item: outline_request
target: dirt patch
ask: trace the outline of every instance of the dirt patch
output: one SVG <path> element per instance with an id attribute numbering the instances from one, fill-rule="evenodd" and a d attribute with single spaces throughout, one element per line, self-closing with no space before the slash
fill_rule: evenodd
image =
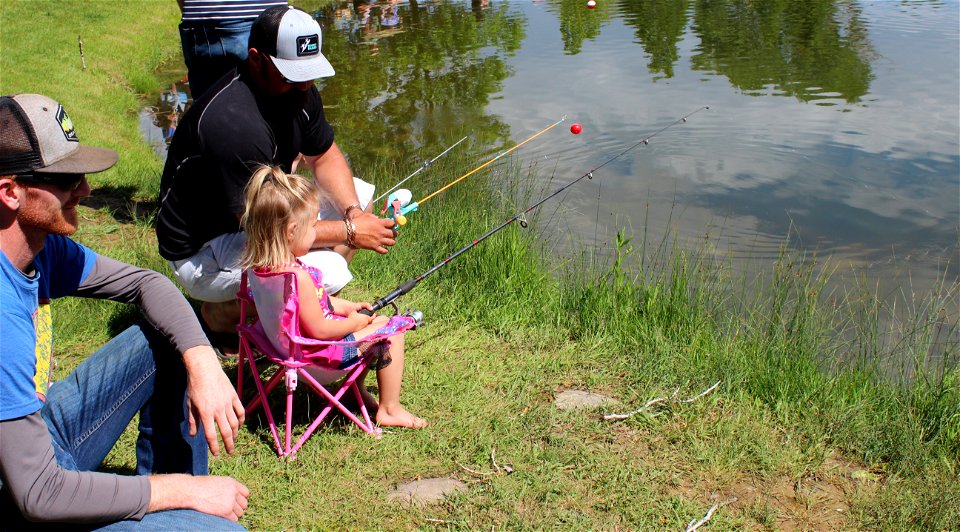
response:
<path id="1" fill-rule="evenodd" d="M 631 428 L 625 425 L 612 425 L 610 433 L 615 442 L 611 447 L 619 450 L 625 463 L 631 459 L 640 460 L 645 467 L 659 470 L 661 490 L 659 497 L 672 497 L 702 502 L 702 517 L 713 504 L 720 504 L 716 515 L 725 515 L 746 528 L 789 530 L 833 530 L 855 528 L 850 512 L 855 499 L 878 488 L 882 480 L 881 474 L 843 457 L 834 455 L 817 464 L 811 465 L 800 475 L 786 473 L 749 474 L 742 471 L 718 478 L 691 464 L 683 450 L 663 427 L 654 430 Z"/>
<path id="2" fill-rule="evenodd" d="M 726 507 L 726 511 L 738 513 L 745 519 L 762 526 L 785 530 L 835 530 L 849 528 L 853 525 L 849 519 L 852 495 L 859 490 L 872 489 L 878 483 L 879 477 L 854 462 L 838 457 L 831 457 L 799 479 L 784 475 L 764 479 L 757 477 L 740 477 L 723 485 L 718 485 L 708 493 L 704 493 L 702 484 L 695 490 L 681 489 L 682 496 L 693 498 L 707 498 L 710 505 L 719 502 Z"/>

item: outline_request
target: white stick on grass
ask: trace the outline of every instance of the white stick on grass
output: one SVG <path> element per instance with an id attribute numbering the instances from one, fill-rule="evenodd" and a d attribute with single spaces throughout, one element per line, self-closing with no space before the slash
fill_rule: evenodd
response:
<path id="1" fill-rule="evenodd" d="M 471 469 L 465 466 L 459 462 L 455 461 L 456 464 L 464 470 L 469 473 L 480 476 L 489 476 L 498 474 L 498 471 L 490 472 L 483 472 Z"/>
<path id="2" fill-rule="evenodd" d="M 710 520 L 712 516 L 717 509 L 720 505 L 719 501 L 713 505 L 708 511 L 704 517 L 699 520 L 694 519 L 690 521 L 685 529 L 685 532 L 694 532 L 701 526 Z"/>
<path id="3" fill-rule="evenodd" d="M 625 419 L 642 412 L 648 408 L 661 402 L 666 401 L 667 397 L 657 397 L 649 401 L 643 406 L 631 412 L 623 414 L 610 414 L 604 415 L 603 419 L 608 420 L 616 420 Z"/>
<path id="4" fill-rule="evenodd" d="M 721 381 L 719 380 L 710 387 L 699 394 L 695 396 L 685 400 L 679 401 L 682 403 L 689 403 L 694 401 L 710 393 L 720 385 Z"/>
<path id="5" fill-rule="evenodd" d="M 722 383 L 719 379 L 717 382 L 699 394 L 690 398 L 681 400 L 675 399 L 680 389 L 678 388 L 668 397 L 658 397 L 650 400 L 643 406 L 631 412 L 623 414 L 608 414 L 603 416 L 603 420 L 620 420 L 625 419 L 642 412 L 652 407 L 661 403 L 673 404 L 676 403 L 690 403 L 712 392 Z"/>

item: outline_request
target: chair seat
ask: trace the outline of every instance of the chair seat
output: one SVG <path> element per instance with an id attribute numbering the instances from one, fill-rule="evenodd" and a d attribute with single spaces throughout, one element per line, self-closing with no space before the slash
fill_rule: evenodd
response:
<path id="1" fill-rule="evenodd" d="M 346 367 L 330 367 L 332 361 L 326 357 L 306 355 L 320 347 L 334 345 L 351 345 L 362 351 L 369 346 L 389 341 L 389 337 L 412 328 L 414 324 L 411 317 L 394 317 L 386 326 L 363 338 L 351 341 L 321 341 L 302 337 L 299 328 L 299 314 L 295 273 L 289 272 L 267 273 L 251 273 L 260 279 L 261 275 L 270 283 L 281 283 L 272 285 L 273 291 L 282 293 L 282 300 L 271 293 L 263 308 L 254 301 L 257 291 L 248 289 L 248 272 L 244 272 L 238 297 L 241 309 L 241 323 L 237 328 L 240 340 L 237 383 L 237 394 L 242 398 L 244 362 L 249 368 L 257 393 L 245 406 L 248 415 L 262 406 L 268 422 L 278 456 L 291 459 L 331 411 L 335 408 L 368 434 L 379 438 L 381 431 L 370 418 L 357 382 L 366 369 L 365 356 L 359 356 Z M 299 387 L 309 389 L 327 403 L 294 444 L 292 434 L 293 393 Z M 285 386 L 286 394 L 284 435 L 282 439 L 266 397 L 282 382 Z M 263 355 L 261 362 L 278 365 L 280 369 L 264 384 L 256 355 Z M 349 410 L 341 401 L 344 393 L 351 393 L 360 410 L 362 419 Z M 276 326 L 280 324 L 282 337 L 273 339 L 264 327 L 261 316 Z M 258 318 L 248 323 L 251 305 L 256 307 Z M 280 319 L 271 318 L 269 312 L 282 312 Z M 336 391 L 331 391 L 324 387 L 332 384 Z M 302 381 L 307 386 L 298 386 Z"/>

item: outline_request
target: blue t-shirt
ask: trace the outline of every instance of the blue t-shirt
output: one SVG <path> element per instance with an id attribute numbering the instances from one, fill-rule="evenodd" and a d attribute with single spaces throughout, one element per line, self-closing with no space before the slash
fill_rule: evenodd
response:
<path id="1" fill-rule="evenodd" d="M 12 264 L 4 253 L 0 250 L 0 420 L 12 419 L 28 415 L 39 410 L 50 381 L 53 350 L 53 332 L 51 320 L 50 303 L 53 299 L 73 294 L 93 268 L 97 255 L 92 250 L 63 236 L 51 235 L 46 238 L 44 248 L 33 261 L 34 269 L 32 276 L 25 275 Z"/>

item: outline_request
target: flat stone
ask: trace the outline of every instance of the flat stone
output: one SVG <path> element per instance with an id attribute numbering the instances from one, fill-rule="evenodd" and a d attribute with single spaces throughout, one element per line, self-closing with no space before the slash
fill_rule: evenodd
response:
<path id="1" fill-rule="evenodd" d="M 395 490 L 387 494 L 387 499 L 391 500 L 425 505 L 441 501 L 448 496 L 466 489 L 466 484 L 454 478 L 445 477 L 441 478 L 423 479 L 398 485 Z"/>
<path id="2" fill-rule="evenodd" d="M 593 409 L 612 404 L 616 402 L 610 398 L 600 394 L 579 390 L 567 390 L 557 395 L 554 402 L 556 407 L 561 410 L 568 411 L 576 410 Z"/>

